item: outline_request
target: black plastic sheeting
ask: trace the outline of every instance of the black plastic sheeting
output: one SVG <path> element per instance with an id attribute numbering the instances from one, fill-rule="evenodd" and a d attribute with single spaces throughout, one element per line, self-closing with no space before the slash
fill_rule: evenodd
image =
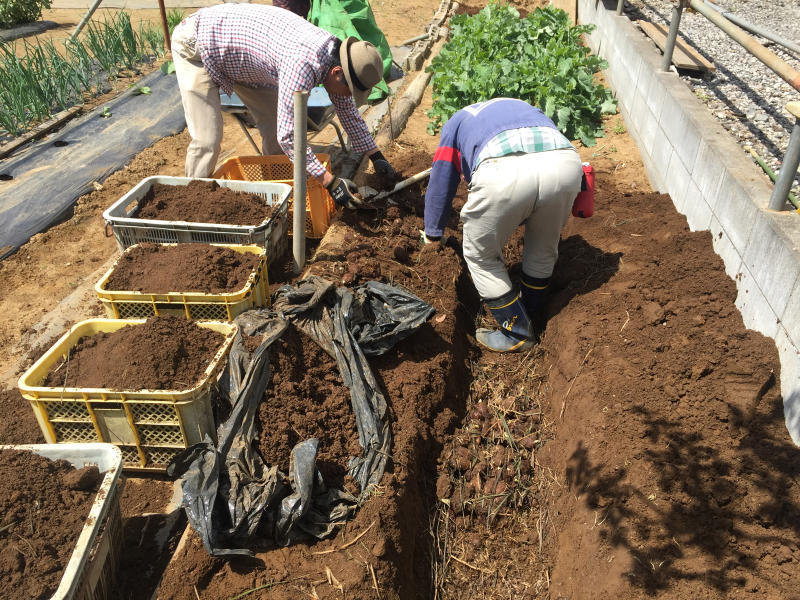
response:
<path id="1" fill-rule="evenodd" d="M 369 282 L 354 289 L 338 288 L 326 280 L 311 276 L 294 285 L 279 288 L 272 309 L 246 311 L 235 320 L 240 330 L 234 341 L 220 390 L 233 406 L 228 420 L 219 427 L 217 447 L 209 438 L 178 455 L 166 471 L 170 476 L 182 478 L 183 504 L 192 527 L 200 535 L 208 552 L 214 556 L 251 554 L 253 546 L 263 547 L 265 539 L 282 546 L 311 538 L 323 538 L 351 517 L 359 504 L 367 499 L 382 477 L 392 444 L 386 403 L 365 357 L 384 354 L 419 328 L 434 312 L 434 308 L 405 290 L 377 282 Z M 292 449 L 288 475 L 265 463 L 254 447 L 258 435 L 257 410 L 270 380 L 269 348 L 292 323 L 336 360 L 344 385 L 349 388 L 363 455 L 350 458 L 349 473 L 357 482 L 361 491 L 357 498 L 339 489 L 327 488 L 315 464 L 319 440 L 303 440 Z M 240 334 L 263 336 L 260 345 L 250 357 Z"/>
<path id="2" fill-rule="evenodd" d="M 104 107 L 100 107 L 17 156 L 0 162 L 0 260 L 11 253 L 33 236 L 69 216 L 73 206 L 79 197 L 93 190 L 92 182 L 100 182 L 129 162 L 138 153 L 162 138 L 180 132 L 186 125 L 176 77 L 157 71 L 140 80 L 136 87 L 148 86 L 152 92 L 136 95 L 130 90 L 107 104 L 111 115 L 108 119 L 101 116 Z"/>

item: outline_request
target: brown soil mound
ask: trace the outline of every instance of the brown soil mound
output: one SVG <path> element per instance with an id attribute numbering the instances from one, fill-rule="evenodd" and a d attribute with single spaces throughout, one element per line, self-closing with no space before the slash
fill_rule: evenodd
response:
<path id="1" fill-rule="evenodd" d="M 586 221 L 572 219 L 564 233 L 543 346 L 550 357 L 551 419 L 558 419 L 556 440 L 544 446 L 547 462 L 565 485 L 557 504 L 558 549 L 550 593 L 583 598 L 591 588 L 598 598 L 638 598 L 644 595 L 675 598 L 793 597 L 800 586 L 798 527 L 800 520 L 800 450 L 793 445 L 785 428 L 778 376 L 780 368 L 775 342 L 746 328 L 734 304 L 738 291 L 713 248 L 710 232 L 691 232 L 667 196 L 617 191 L 608 177 L 596 216 Z"/>
<path id="2" fill-rule="evenodd" d="M 0 444 L 19 444 L 44 443 L 44 439 L 29 401 L 22 396 L 18 389 L 12 389 L 0 390 L 0 409 L 2 413 L 0 420 Z"/>
<path id="3" fill-rule="evenodd" d="M 328 487 L 344 488 L 349 457 L 362 455 L 363 449 L 359 446 L 355 416 L 351 407 L 349 390 L 343 384 L 335 361 L 312 340 L 297 330 L 294 326 L 290 326 L 280 339 L 270 347 L 271 381 L 259 410 L 259 418 L 261 429 L 259 449 L 267 465 L 276 465 L 285 473 L 289 473 L 289 459 L 291 450 L 297 442 L 316 437 L 320 442 L 317 465 Z M 348 491 L 358 493 L 357 487 L 348 475 Z"/>
<path id="4" fill-rule="evenodd" d="M 82 387 L 124 390 L 152 389 L 157 390 L 189 390 L 197 384 L 224 340 L 223 335 L 179 317 L 160 316 L 149 318 L 144 324 L 127 326 L 112 333 L 101 333 L 80 340 L 70 353 L 69 358 L 48 375 L 44 383 L 45 387 Z"/>
<path id="5" fill-rule="evenodd" d="M 121 291 L 135 291 L 151 293 L 186 292 L 217 293 L 234 292 L 243 289 L 258 263 L 259 257 L 254 254 L 237 252 L 231 249 L 203 244 L 181 244 L 170 246 L 146 243 L 138 245 L 122 255 L 115 266 L 103 289 Z"/>
<path id="6" fill-rule="evenodd" d="M 5 450 L 0 453 L 0 522 L 2 542 L 0 549 L 0 597 L 41 599 L 50 598 L 58 587 L 63 572 L 73 551 L 78 537 L 86 521 L 101 479 L 97 466 L 76 470 L 66 461 L 51 461 L 30 452 Z"/>
<path id="7" fill-rule="evenodd" d="M 214 181 L 194 181 L 185 186 L 173 186 L 155 183 L 142 200 L 134 218 L 162 220 L 250 226 L 260 225 L 272 215 L 274 208 L 266 204 L 264 199 L 255 194 L 234 191 L 221 187 Z"/>

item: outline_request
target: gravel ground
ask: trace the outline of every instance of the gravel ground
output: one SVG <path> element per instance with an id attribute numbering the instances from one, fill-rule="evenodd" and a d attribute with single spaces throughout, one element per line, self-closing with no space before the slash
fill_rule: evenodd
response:
<path id="1" fill-rule="evenodd" d="M 695 94 L 719 121 L 739 142 L 743 148 L 751 146 L 777 174 L 785 154 L 795 119 L 785 108 L 787 102 L 800 100 L 800 94 L 776 74 L 700 14 L 693 11 L 684 11 L 680 24 L 680 36 L 716 65 L 716 72 L 701 75 L 680 72 L 681 78 L 690 85 Z M 716 4 L 722 9 L 800 45 L 800 0 L 721 0 Z M 664 25 L 668 28 L 673 4 L 666 0 L 627 0 L 625 12 L 632 21 L 641 19 Z M 773 42 L 752 34 L 758 40 L 795 69 L 800 70 L 800 57 Z M 795 180 L 794 193 L 800 193 L 800 175 Z"/>

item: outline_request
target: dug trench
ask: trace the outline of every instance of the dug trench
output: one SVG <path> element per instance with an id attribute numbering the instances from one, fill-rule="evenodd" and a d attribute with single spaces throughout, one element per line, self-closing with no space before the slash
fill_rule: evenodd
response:
<path id="1" fill-rule="evenodd" d="M 355 517 L 330 540 L 258 551 L 253 559 L 227 559 L 209 557 L 197 535 L 187 530 L 165 572 L 157 596 L 169 600 L 194 596 L 195 590 L 204 598 L 230 597 L 249 590 L 268 589 L 270 598 L 295 598 L 303 594 L 321 598 L 339 598 L 342 591 L 357 598 L 375 597 L 415 598 L 428 597 L 429 514 L 435 503 L 435 461 L 447 434 L 462 417 L 469 372 L 467 334 L 472 326 L 470 314 L 478 306 L 459 257 L 451 247 L 421 247 L 418 237 L 422 220 L 410 206 L 420 203 L 421 188 L 405 190 L 399 207 L 341 215 L 331 226 L 307 272 L 344 285 L 357 285 L 368 280 L 380 280 L 407 288 L 437 309 L 431 320 L 385 355 L 369 361 L 390 407 L 393 447 L 386 471 L 375 494 L 360 507 Z M 271 355 L 272 366 L 281 372 L 273 376 L 272 388 L 261 409 L 260 422 L 271 429 L 258 444 L 263 454 L 284 456 L 293 439 L 321 430 L 314 414 L 342 412 L 334 407 L 338 379 L 332 359 L 326 356 L 314 359 L 308 342 L 294 333 L 280 343 L 296 353 L 294 360 Z M 347 429 L 355 425 L 337 416 L 332 425 L 342 430 L 321 436 L 335 451 L 323 470 L 331 478 L 341 477 L 342 465 L 355 448 L 347 447 Z M 322 390 L 332 390 L 323 406 L 314 407 L 303 399 L 283 400 L 283 415 L 271 401 L 291 392 L 312 395 Z M 394 162 L 408 176 L 426 168 L 431 156 L 419 151 Z"/>

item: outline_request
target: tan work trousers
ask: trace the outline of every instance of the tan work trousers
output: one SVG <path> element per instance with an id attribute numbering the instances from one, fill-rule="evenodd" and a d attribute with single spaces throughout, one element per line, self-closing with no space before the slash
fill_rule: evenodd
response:
<path id="1" fill-rule="evenodd" d="M 196 42 L 195 14 L 183 20 L 174 30 L 171 39 L 171 46 L 174 64 L 189 134 L 191 138 L 186 157 L 185 172 L 186 177 L 208 177 L 214 172 L 219 154 L 223 131 L 223 126 L 219 88 L 202 64 L 200 49 Z M 262 153 L 271 155 L 284 153 L 277 140 L 277 88 L 252 88 L 234 84 L 234 92 L 240 97 L 254 119 L 262 139 Z"/>
<path id="2" fill-rule="evenodd" d="M 574 150 L 565 149 L 527 154 L 518 154 L 484 160 L 473 173 L 467 200 L 460 213 L 463 224 L 463 253 L 475 286 L 482 298 L 498 298 L 511 291 L 512 286 L 503 258 L 503 251 L 515 229 L 521 224 L 525 224 L 524 244 L 522 262 L 523 272 L 533 277 L 544 278 L 551 276 L 557 259 L 560 234 L 570 214 L 574 200 L 580 190 L 582 171 L 580 156 Z"/>

